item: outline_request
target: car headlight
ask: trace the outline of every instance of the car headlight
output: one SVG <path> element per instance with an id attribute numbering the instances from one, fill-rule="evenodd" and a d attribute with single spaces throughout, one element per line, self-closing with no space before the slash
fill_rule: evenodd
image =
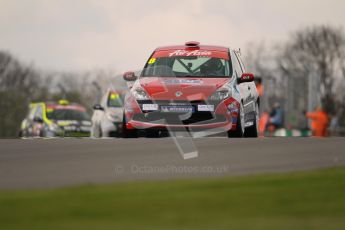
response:
<path id="1" fill-rule="evenodd" d="M 135 99 L 140 100 L 148 100 L 149 98 L 148 94 L 146 92 L 143 88 L 139 87 L 136 87 L 136 88 L 132 90 L 132 95 L 133 95 Z"/>
<path id="2" fill-rule="evenodd" d="M 223 100 L 231 96 L 231 90 L 229 88 L 225 87 L 222 87 L 219 89 L 209 97 L 209 100 Z"/>
<path id="3" fill-rule="evenodd" d="M 49 124 L 48 127 L 49 131 L 55 132 L 60 131 L 61 131 L 61 129 L 57 124 L 53 123 Z"/>

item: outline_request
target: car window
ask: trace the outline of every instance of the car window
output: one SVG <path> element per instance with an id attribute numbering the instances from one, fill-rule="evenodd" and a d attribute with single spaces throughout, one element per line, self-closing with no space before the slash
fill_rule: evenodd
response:
<path id="1" fill-rule="evenodd" d="M 245 68 L 242 60 L 241 57 L 240 53 L 236 52 L 235 53 L 235 54 L 238 60 L 240 65 L 243 72 L 245 72 Z"/>
<path id="2" fill-rule="evenodd" d="M 124 98 L 124 95 L 122 95 L 116 92 L 110 92 L 108 97 L 107 106 L 110 107 L 122 107 Z"/>
<path id="3" fill-rule="evenodd" d="M 151 58 L 145 67 L 143 73 L 144 77 L 148 76 L 157 77 L 203 77 L 207 78 L 218 77 L 227 77 L 231 76 L 231 69 L 229 65 L 229 61 L 225 59 L 221 58 L 212 57 L 190 56 L 181 56 L 175 57 L 165 57 Z"/>
<path id="4" fill-rule="evenodd" d="M 71 109 L 55 109 L 49 108 L 47 111 L 47 118 L 51 120 L 78 120 L 76 121 L 90 120 L 90 118 L 88 114 L 84 111 L 77 110 Z"/>
<path id="5" fill-rule="evenodd" d="M 235 56 L 234 52 L 231 52 L 231 54 L 232 58 L 231 58 L 233 66 L 233 70 L 237 78 L 238 78 L 242 75 L 243 71 L 240 65 L 236 55 Z"/>
<path id="6" fill-rule="evenodd" d="M 33 120 L 35 114 L 36 106 L 33 106 L 31 107 L 30 108 L 28 116 L 28 119 Z"/>
<path id="7" fill-rule="evenodd" d="M 34 114 L 35 114 L 34 117 L 42 118 L 42 106 L 40 105 L 38 105 Z"/>

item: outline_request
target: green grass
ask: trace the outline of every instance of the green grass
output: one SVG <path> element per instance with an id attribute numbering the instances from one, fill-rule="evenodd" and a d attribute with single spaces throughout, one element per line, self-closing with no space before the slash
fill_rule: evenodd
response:
<path id="1" fill-rule="evenodd" d="M 169 181 L 165 182 L 142 182 L 124 183 L 109 185 L 92 185 L 52 190 L 0 191 L 0 229 L 138 229 L 280 229 L 345 229 L 345 168 L 334 168 L 319 171 L 236 177 L 217 179 Z"/>

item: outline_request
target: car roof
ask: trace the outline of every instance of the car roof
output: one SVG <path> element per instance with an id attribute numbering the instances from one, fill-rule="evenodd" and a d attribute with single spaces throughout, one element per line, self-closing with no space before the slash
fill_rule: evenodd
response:
<path id="1" fill-rule="evenodd" d="M 205 45 L 200 45 L 193 47 L 194 46 L 190 47 L 185 45 L 175 45 L 171 46 L 162 46 L 155 49 L 155 51 L 161 51 L 172 50 L 195 49 L 204 50 L 213 51 L 228 52 L 229 48 L 223 46 Z"/>

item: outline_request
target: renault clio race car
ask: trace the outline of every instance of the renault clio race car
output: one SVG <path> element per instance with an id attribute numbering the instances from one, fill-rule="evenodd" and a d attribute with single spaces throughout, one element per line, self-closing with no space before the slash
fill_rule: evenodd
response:
<path id="1" fill-rule="evenodd" d="M 225 47 L 201 45 L 197 42 L 188 42 L 184 45 L 163 47 L 157 48 L 149 58 L 139 78 L 132 72 L 126 72 L 123 77 L 127 81 L 133 81 L 130 91 L 125 99 L 123 126 L 125 137 L 136 137 L 139 131 L 143 130 L 150 135 L 158 136 L 160 131 L 165 130 L 173 131 L 177 130 L 190 131 L 195 137 L 207 132 L 212 133 L 227 132 L 228 137 L 258 137 L 259 98 L 252 73 L 247 73 L 241 60 L 239 52 Z"/>
<path id="2" fill-rule="evenodd" d="M 90 117 L 84 107 L 78 104 L 72 104 L 65 100 L 60 100 L 58 103 L 54 102 L 43 102 L 31 103 L 29 106 L 29 110 L 26 118 L 22 121 L 20 133 L 20 137 L 90 137 L 91 121 Z"/>

